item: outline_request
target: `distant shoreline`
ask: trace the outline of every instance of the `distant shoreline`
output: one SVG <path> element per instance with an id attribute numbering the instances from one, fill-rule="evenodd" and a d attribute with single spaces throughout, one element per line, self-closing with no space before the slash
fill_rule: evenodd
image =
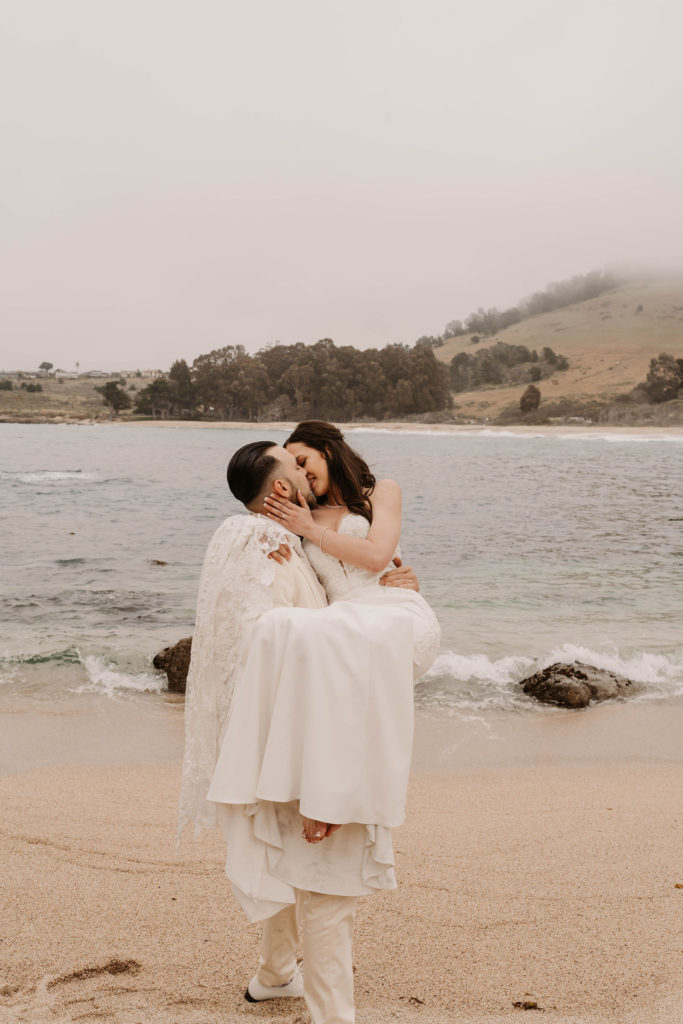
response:
<path id="1" fill-rule="evenodd" d="M 418 423 L 406 421 L 375 421 L 371 422 L 343 422 L 339 424 L 341 430 L 359 432 L 406 433 L 431 435 L 440 434 L 480 434 L 508 436 L 512 435 L 549 437 L 568 436 L 594 436 L 601 435 L 642 437 L 652 439 L 658 437 L 683 437 L 683 425 L 671 426 L 642 425 L 632 426 L 613 424 L 548 424 L 538 425 L 512 424 L 503 426 L 490 424 Z M 167 429 L 238 429 L 265 432 L 269 430 L 292 431 L 298 421 L 250 422 L 246 421 L 180 420 L 78 419 L 62 418 L 46 420 L 0 420 L 0 424 L 7 423 L 19 423 L 25 425 L 52 425 L 161 427 Z"/>
<path id="2" fill-rule="evenodd" d="M 517 424 L 502 426 L 483 424 L 429 424 L 400 421 L 392 422 L 378 421 L 374 422 L 343 422 L 338 424 L 342 431 L 427 434 L 471 434 L 535 436 L 545 436 L 549 437 L 566 435 L 585 436 L 604 434 L 651 437 L 658 434 L 664 436 L 683 437 L 683 426 L 664 427 L 644 426 L 549 424 L 536 426 Z M 228 421 L 136 421 L 143 426 L 162 426 L 167 428 L 180 427 L 219 429 L 279 430 L 292 431 L 298 423 L 281 421 L 260 423 Z"/>

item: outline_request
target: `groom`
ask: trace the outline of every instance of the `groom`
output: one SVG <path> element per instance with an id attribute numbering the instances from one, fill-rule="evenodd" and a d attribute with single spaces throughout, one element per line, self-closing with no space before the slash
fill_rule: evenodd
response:
<path id="1" fill-rule="evenodd" d="M 251 921 L 263 920 L 263 937 L 258 969 L 244 995 L 249 1002 L 304 996 L 314 1024 L 351 1024 L 354 1020 L 352 941 L 356 897 L 396 886 L 389 829 L 350 823 L 339 828 L 320 821 L 312 824 L 305 843 L 297 802 L 277 804 L 225 805 L 213 785 L 208 797 L 216 803 L 218 820 L 228 844 L 226 868 L 235 895 Z M 233 494 L 253 514 L 256 536 L 274 526 L 263 513 L 263 498 L 271 493 L 294 501 L 299 490 L 312 506 L 316 503 L 303 470 L 287 450 L 269 441 L 246 444 L 233 455 L 228 466 L 228 483 Z M 272 579 L 269 588 L 272 607 L 325 608 L 326 596 L 296 537 L 290 536 L 291 556 L 272 565 Z M 416 577 L 410 568 L 398 568 L 385 576 L 384 585 L 418 589 Z M 297 918 L 303 931 L 304 977 L 298 971 L 296 957 L 298 942 Z M 207 551 L 207 565 L 218 535 L 231 520 L 219 528 Z M 200 588 L 197 629 L 203 605 Z M 266 560 L 264 549 L 255 557 Z M 232 581 L 226 578 L 224 586 L 230 588 Z M 268 843 L 256 842 L 266 835 Z"/>

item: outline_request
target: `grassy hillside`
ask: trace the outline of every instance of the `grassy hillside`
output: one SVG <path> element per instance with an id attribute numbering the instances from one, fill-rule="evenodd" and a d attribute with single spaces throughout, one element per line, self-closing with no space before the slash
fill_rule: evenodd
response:
<path id="1" fill-rule="evenodd" d="M 41 383 L 43 392 L 30 393 L 20 389 L 18 380 L 13 381 L 14 387 L 12 391 L 0 391 L 0 421 L 25 421 L 73 419 L 86 420 L 109 419 L 109 413 L 95 387 L 107 383 L 105 379 L 56 380 L 51 378 L 39 378 L 35 381 L 26 381 L 26 383 Z M 126 389 L 133 383 L 138 391 L 151 382 L 152 378 L 136 377 L 126 381 Z M 134 402 L 136 392 L 131 390 L 130 395 Z M 113 375 L 112 380 L 120 379 Z"/>
<path id="2" fill-rule="evenodd" d="M 638 383 L 644 381 L 651 358 L 664 350 L 683 358 L 683 278 L 678 279 L 628 284 L 588 301 L 534 317 L 510 327 L 494 336 L 482 339 L 477 347 L 471 344 L 469 335 L 451 339 L 434 351 L 438 359 L 449 362 L 456 353 L 466 351 L 470 353 L 499 341 L 540 349 L 547 346 L 568 357 L 571 369 L 556 374 L 539 385 L 544 400 L 555 401 L 562 396 L 578 400 L 609 399 L 629 391 Z M 508 404 L 518 402 L 524 387 L 500 387 L 460 393 L 453 397 L 460 415 L 495 417 Z"/>

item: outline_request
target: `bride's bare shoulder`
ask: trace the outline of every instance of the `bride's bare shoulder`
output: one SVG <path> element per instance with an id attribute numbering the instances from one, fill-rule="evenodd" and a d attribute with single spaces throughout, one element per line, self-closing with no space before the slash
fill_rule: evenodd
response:
<path id="1" fill-rule="evenodd" d="M 373 503 L 377 501 L 391 503 L 401 500 L 401 490 L 399 485 L 394 479 L 386 478 L 377 481 L 373 490 L 371 497 Z"/>

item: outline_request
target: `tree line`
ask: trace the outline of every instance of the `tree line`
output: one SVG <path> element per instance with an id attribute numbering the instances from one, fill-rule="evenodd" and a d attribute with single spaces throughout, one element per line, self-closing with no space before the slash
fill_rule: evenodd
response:
<path id="1" fill-rule="evenodd" d="M 164 418 L 215 418 L 223 420 L 265 421 L 316 418 L 339 420 L 393 417 L 444 410 L 452 404 L 449 368 L 437 360 L 432 350 L 424 346 L 387 345 L 384 349 L 359 350 L 351 346 L 336 346 L 331 339 L 322 339 L 315 344 L 271 345 L 250 356 L 241 345 L 232 345 L 198 356 L 190 367 L 184 359 L 175 361 L 168 374 L 159 377 L 137 393 L 134 405 L 136 413 Z M 118 384 L 98 389 L 109 406 L 117 412 L 105 393 L 106 389 L 115 403 L 122 392 L 126 409 L 132 402 Z"/>

